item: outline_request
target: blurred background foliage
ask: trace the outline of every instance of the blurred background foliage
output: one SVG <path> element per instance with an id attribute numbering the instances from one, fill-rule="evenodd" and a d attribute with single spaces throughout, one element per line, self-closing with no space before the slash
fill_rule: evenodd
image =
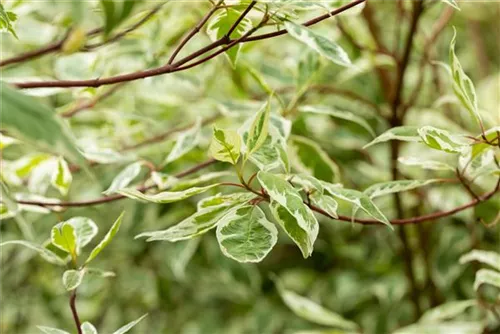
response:
<path id="1" fill-rule="evenodd" d="M 281 232 L 278 244 L 261 264 L 240 264 L 222 255 L 213 232 L 195 239 L 176 243 L 134 241 L 136 234 L 173 225 L 195 211 L 198 197 L 174 204 L 146 204 L 127 199 L 110 203 L 47 213 L 21 212 L 36 242 L 45 242 L 54 224 L 78 215 L 94 219 L 103 235 L 123 209 L 127 214 L 115 240 L 96 261 L 96 266 L 116 273 L 116 277 L 87 279 L 79 288 L 78 308 L 81 318 L 92 322 L 103 333 L 108 333 L 147 312 L 149 316 L 134 329 L 136 333 L 290 333 L 325 328 L 297 317 L 282 303 L 270 275 L 275 273 L 286 287 L 361 325 L 365 333 L 388 333 L 415 320 L 399 235 L 382 226 L 363 226 L 320 218 L 321 230 L 311 258 L 303 259 L 298 248 Z M 357 66 L 347 69 L 317 57 L 289 36 L 244 44 L 236 68 L 221 56 L 190 70 L 126 83 L 104 101 L 67 119 L 81 147 L 96 152 L 123 151 L 118 162 L 93 166 L 94 181 L 83 172 L 74 172 L 72 186 L 65 199 L 74 201 L 100 197 L 119 171 L 131 161 L 141 158 L 160 165 L 174 144 L 175 136 L 137 148 L 129 149 L 139 142 L 173 128 L 221 114 L 215 123 L 222 127 L 238 126 L 268 98 L 259 77 L 287 103 L 296 96 L 303 64 L 318 63 L 314 79 L 297 104 L 323 104 L 352 112 L 367 120 L 379 135 L 389 127 L 385 118 L 390 110 L 376 72 L 378 66 L 394 76 L 395 64 L 391 57 L 361 50 L 339 30 L 339 23 L 361 46 L 376 47 L 365 17 L 357 8 L 315 26 L 313 31 L 339 43 Z M 89 79 L 164 65 L 181 36 L 195 25 L 211 6 L 209 2 L 169 1 L 150 20 L 118 41 L 87 52 L 61 53 L 2 68 L 2 81 L 18 81 L 38 79 Z M 500 226 L 487 227 L 478 221 L 491 222 L 500 211 L 500 198 L 496 196 L 490 201 L 450 217 L 413 226 L 408 229 L 421 306 L 425 310 L 445 302 L 477 298 L 473 284 L 478 265 L 458 264 L 459 257 L 474 248 L 499 251 Z M 36 333 L 36 324 L 68 329 L 74 328 L 59 268 L 49 265 L 29 250 L 13 247 L 1 248 L 1 333 Z M 500 64 L 498 19 L 500 14 L 498 2 L 463 1 L 436 41 L 429 58 L 448 63 L 448 50 L 454 27 L 458 30 L 457 54 L 476 87 L 482 115 L 487 129 L 500 124 Z M 361 148 L 373 138 L 357 124 L 297 113 L 293 115 L 293 133 L 310 138 L 320 145 L 340 167 L 342 183 L 359 190 L 390 179 L 389 147 L 384 144 L 365 151 Z M 429 6 L 421 20 L 403 94 L 409 96 L 424 72 L 424 81 L 417 100 L 408 112 L 406 124 L 435 126 L 451 131 L 475 134 L 477 130 L 455 99 L 447 73 L 437 66 L 418 65 L 429 30 L 450 7 L 439 1 Z M 19 16 L 14 26 L 18 37 L 1 33 L 2 60 L 58 40 L 75 24 L 86 31 L 105 24 L 99 1 L 6 1 L 1 3 Z M 402 50 L 406 34 L 411 1 L 369 1 L 369 6 L 384 46 Z M 467 192 L 455 184 L 434 186 L 402 195 L 406 217 L 452 208 L 470 201 Z M 92 88 L 48 88 L 25 91 L 64 114 L 76 105 L 106 92 L 110 87 Z M 175 173 L 207 159 L 212 126 L 204 126 L 202 144 L 182 159 L 167 166 L 163 172 Z M 36 148 L 21 143 L 5 148 L 2 153 L 2 174 L 15 162 L 37 153 Z M 412 143 L 404 145 L 401 155 L 447 161 L 448 155 Z M 61 197 L 55 189 L 44 189 L 43 182 L 26 179 L 16 186 L 23 192 L 51 197 Z M 28 238 L 14 217 L 1 221 L 2 240 Z M 136 22 L 159 2 L 145 1 L 136 4 L 131 15 L 115 30 L 119 31 Z M 433 176 L 454 177 L 449 171 L 435 172 L 402 165 L 402 172 L 408 179 L 425 179 Z M 181 53 L 187 54 L 211 42 L 203 30 Z M 388 217 L 396 216 L 391 196 L 376 201 Z M 481 290 L 481 299 L 494 303 L 499 291 L 488 288 Z M 484 321 L 484 313 L 474 310 L 460 316 L 467 321 Z M 298 13 L 301 21 L 325 12 L 321 9 Z M 478 182 L 478 190 L 491 188 L 491 178 Z M 499 321 L 488 315 L 490 330 L 498 330 Z M 220 162 L 209 169 L 222 171 L 227 167 Z M 339 210 L 349 216 L 351 207 L 341 206 Z M 103 37 L 97 34 L 90 42 L 99 43 Z"/>

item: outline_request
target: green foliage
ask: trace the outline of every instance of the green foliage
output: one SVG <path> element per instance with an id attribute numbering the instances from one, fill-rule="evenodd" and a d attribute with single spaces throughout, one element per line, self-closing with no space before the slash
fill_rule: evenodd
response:
<path id="1" fill-rule="evenodd" d="M 18 38 L 18 37 L 13 27 L 14 22 L 18 19 L 17 15 L 13 12 L 9 11 L 5 11 L 3 4 L 0 4 L 0 28 L 1 30 L 5 30 L 12 34 L 14 37 Z"/>

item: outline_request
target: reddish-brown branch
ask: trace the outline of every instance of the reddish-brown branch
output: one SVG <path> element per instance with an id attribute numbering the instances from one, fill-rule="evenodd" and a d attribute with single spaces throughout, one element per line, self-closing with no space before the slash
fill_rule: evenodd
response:
<path id="1" fill-rule="evenodd" d="M 275 32 L 252 37 L 250 36 L 256 29 L 254 28 L 238 39 L 231 41 L 226 36 L 185 57 L 179 61 L 173 64 L 167 64 L 156 68 L 145 70 L 104 78 L 99 78 L 87 80 L 58 80 L 50 81 L 28 82 L 14 83 L 14 85 L 21 89 L 30 88 L 57 87 L 96 87 L 130 81 L 171 73 L 188 69 L 211 59 L 237 44 L 242 43 L 279 36 L 287 33 L 286 30 L 280 30 Z M 328 13 L 315 18 L 304 23 L 305 26 L 309 26 L 341 13 L 367 0 L 357 0 Z M 183 65 L 206 53 L 224 45 L 225 47 L 195 63 L 184 66 Z"/>
<path id="2" fill-rule="evenodd" d="M 70 303 L 69 301 L 71 311 L 74 319 L 75 325 L 77 328 L 77 332 L 78 334 L 82 334 L 81 323 L 76 307 L 76 290 L 77 289 L 73 290 L 70 296 Z"/>

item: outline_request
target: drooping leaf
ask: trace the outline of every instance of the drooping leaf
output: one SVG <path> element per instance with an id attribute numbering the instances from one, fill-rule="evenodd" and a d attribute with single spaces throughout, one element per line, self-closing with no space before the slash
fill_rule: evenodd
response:
<path id="1" fill-rule="evenodd" d="M 296 136 L 291 136 L 289 143 L 289 147 L 290 159 L 293 167 L 299 171 L 304 173 L 308 173 L 318 179 L 330 182 L 336 182 L 339 178 L 340 173 L 337 165 L 329 157 L 318 144 L 311 140 L 304 137 Z"/>
<path id="2" fill-rule="evenodd" d="M 66 270 L 63 275 L 62 278 L 63 284 L 66 290 L 69 291 L 76 289 L 82 282 L 85 274 L 85 270 L 83 269 L 79 270 L 75 270 L 71 269 L 72 270 Z"/>
<path id="3" fill-rule="evenodd" d="M 112 240 L 118 231 L 122 222 L 124 214 L 124 212 L 122 212 L 119 217 L 115 221 L 110 229 L 104 237 L 95 248 L 94 248 L 89 256 L 85 262 L 85 264 L 87 264 L 93 260 Z"/>
<path id="4" fill-rule="evenodd" d="M 278 233 L 276 227 L 266 219 L 265 214 L 258 206 L 246 205 L 231 211 L 223 217 L 218 224 L 216 233 L 218 242 L 224 255 L 239 262 L 260 262 L 269 253 L 276 243 Z"/>
<path id="5" fill-rule="evenodd" d="M 340 46 L 324 37 L 317 34 L 310 29 L 302 25 L 297 24 L 290 21 L 285 21 L 284 26 L 288 33 L 294 38 L 303 43 L 323 56 L 335 63 L 342 66 L 350 66 L 351 62 L 347 54 Z"/>
<path id="6" fill-rule="evenodd" d="M 38 326 L 36 327 L 45 334 L 71 334 L 66 331 L 55 328 L 48 327 L 44 326 Z"/>
<path id="7" fill-rule="evenodd" d="M 247 134 L 246 143 L 245 141 L 246 156 L 249 156 L 260 148 L 264 143 L 267 137 L 268 133 L 268 128 L 270 113 L 270 101 L 268 100 L 264 106 L 259 110 L 253 118 L 253 120 Z"/>
<path id="8" fill-rule="evenodd" d="M 484 269 L 480 269 L 476 274 L 475 280 L 474 283 L 474 290 L 478 290 L 481 285 L 486 284 L 494 286 L 500 289 L 500 272 L 492 271 L 494 270 Z"/>
<path id="9" fill-rule="evenodd" d="M 304 204 L 300 195 L 297 190 L 290 185 L 285 179 L 270 173 L 260 171 L 257 176 L 260 183 L 272 199 L 287 210 L 289 214 L 293 217 L 300 228 L 306 232 L 308 239 L 307 248 L 306 246 L 307 252 L 303 252 L 303 256 L 309 256 L 312 252 L 312 246 L 317 237 L 319 229 L 319 226 L 315 216 L 309 208 Z"/>
<path id="10" fill-rule="evenodd" d="M 143 162 L 136 162 L 129 165 L 118 174 L 113 180 L 111 184 L 108 189 L 103 192 L 106 195 L 110 195 L 120 190 L 125 188 L 139 175 Z"/>
<path id="11" fill-rule="evenodd" d="M 460 153 L 467 144 L 451 134 L 447 131 L 432 127 L 433 126 L 425 126 L 418 129 L 418 133 L 425 144 L 432 148 L 450 153 Z"/>
<path id="12" fill-rule="evenodd" d="M 231 8 L 221 10 L 215 15 L 212 18 L 207 25 L 207 33 L 213 42 L 214 41 L 218 40 L 226 35 L 230 29 L 240 16 L 242 12 Z M 248 17 L 244 17 L 229 37 L 232 39 L 236 39 L 242 36 L 252 28 L 252 22 Z M 239 54 L 242 44 L 238 44 L 225 52 L 226 55 L 231 65 L 235 68 Z"/>
<path id="13" fill-rule="evenodd" d="M 486 264 L 494 268 L 500 272 L 500 254 L 492 251 L 477 250 L 473 250 L 468 253 L 460 257 L 459 262 L 460 264 L 469 263 L 467 262 L 477 261 L 483 264 Z"/>
<path id="14" fill-rule="evenodd" d="M 1 82 L 0 91 L 3 111 L 1 127 L 16 137 L 25 141 L 34 143 L 43 147 L 50 151 L 62 154 L 81 166 L 86 166 L 85 159 L 77 147 L 72 136 L 67 128 L 57 116 L 55 112 L 47 106 L 38 102 L 35 98 L 26 95 L 12 88 L 3 82 Z"/>
<path id="15" fill-rule="evenodd" d="M 65 265 L 65 262 L 54 253 L 46 248 L 28 241 L 18 240 L 12 240 L 10 241 L 6 241 L 2 243 L 0 243 L 0 247 L 11 244 L 14 245 L 20 245 L 26 247 L 35 251 L 47 261 L 54 264 L 61 265 L 61 266 Z"/>
<path id="16" fill-rule="evenodd" d="M 279 293 L 282 299 L 287 306 L 295 314 L 300 317 L 309 321 L 320 325 L 332 327 L 345 330 L 358 330 L 359 326 L 355 323 L 342 317 L 342 316 L 327 309 L 315 302 L 292 291 L 285 289 L 279 281 L 276 281 L 276 285 Z"/>
<path id="17" fill-rule="evenodd" d="M 184 155 L 193 149 L 197 146 L 201 137 L 200 135 L 201 127 L 201 118 L 197 118 L 197 120 L 193 126 L 188 130 L 180 134 L 174 146 L 167 157 L 165 161 L 166 164 L 176 160 Z"/>
<path id="18" fill-rule="evenodd" d="M 54 226 L 51 231 L 51 241 L 53 245 L 62 250 L 68 253 L 72 254 L 76 254 L 76 233 L 74 228 L 71 224 L 63 223 L 58 226 Z"/>
<path id="19" fill-rule="evenodd" d="M 422 140 L 418 132 L 418 127 L 412 126 L 398 126 L 400 127 L 395 127 L 388 130 L 363 147 L 365 149 L 376 144 L 392 140 L 397 140 L 411 142 L 419 142 Z"/>
<path id="20" fill-rule="evenodd" d="M 210 152 L 213 158 L 217 160 L 232 163 L 233 165 L 236 164 L 239 158 L 241 149 L 241 139 L 239 135 L 236 131 L 232 130 L 225 130 L 214 127 L 213 132 L 213 136 L 212 141 L 210 147 Z"/>
<path id="21" fill-rule="evenodd" d="M 332 108 L 324 106 L 301 106 L 298 111 L 305 113 L 310 113 L 326 115 L 345 120 L 358 124 L 362 127 L 373 136 L 375 136 L 375 132 L 365 119 L 353 113 L 348 111 L 332 109 Z"/>
<path id="22" fill-rule="evenodd" d="M 478 124 L 482 124 L 482 122 L 478 107 L 477 97 L 474 85 L 471 79 L 467 75 L 463 69 L 458 58 L 455 53 L 455 47 L 457 35 L 455 28 L 454 30 L 454 35 L 450 43 L 449 55 L 453 84 L 453 89 L 457 97 L 472 117 Z"/>
<path id="23" fill-rule="evenodd" d="M 120 328 L 111 334 L 124 334 L 126 333 L 135 326 L 149 314 L 144 314 L 144 315 L 137 319 L 131 322 Z"/>
<path id="24" fill-rule="evenodd" d="M 151 195 L 143 193 L 135 189 L 127 188 L 119 190 L 118 193 L 132 199 L 139 200 L 147 202 L 160 203 L 170 203 L 179 201 L 207 191 L 219 185 L 220 184 L 213 184 L 208 186 L 202 187 L 195 187 L 187 189 L 182 191 L 172 192 L 166 191 Z"/>
<path id="25" fill-rule="evenodd" d="M 459 315 L 463 313 L 467 308 L 478 305 L 476 300 L 465 300 L 463 301 L 455 301 L 446 303 L 438 306 L 427 311 L 423 314 L 419 320 L 420 323 L 433 323 L 440 322 L 454 318 Z"/>
<path id="26" fill-rule="evenodd" d="M 72 177 L 71 172 L 67 163 L 61 156 L 57 161 L 57 166 L 55 171 L 53 172 L 51 180 L 52 185 L 63 195 L 67 194 L 72 181 Z"/>
<path id="27" fill-rule="evenodd" d="M 98 334 L 98 333 L 95 327 L 89 322 L 83 322 L 81 326 L 82 334 Z"/>

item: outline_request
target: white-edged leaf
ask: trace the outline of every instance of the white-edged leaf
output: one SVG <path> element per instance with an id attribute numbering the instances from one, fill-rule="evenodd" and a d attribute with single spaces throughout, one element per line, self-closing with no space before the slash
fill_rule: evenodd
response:
<path id="1" fill-rule="evenodd" d="M 98 334 L 97 329 L 89 322 L 85 322 L 81 324 L 81 326 L 82 334 Z"/>
<path id="2" fill-rule="evenodd" d="M 93 260 L 112 240 L 118 231 L 122 222 L 123 218 L 125 212 L 122 212 L 119 217 L 115 221 L 110 229 L 104 237 L 95 248 L 94 248 L 89 256 L 85 262 L 85 264 L 87 264 Z"/>
<path id="3" fill-rule="evenodd" d="M 67 163 L 62 157 L 58 157 L 56 170 L 52 174 L 51 179 L 51 183 L 63 196 L 67 194 L 72 181 L 72 177 L 71 172 Z"/>
<path id="4" fill-rule="evenodd" d="M 63 284 L 66 290 L 69 291 L 76 289 L 82 282 L 83 278 L 85 274 L 85 269 L 77 270 L 69 269 L 71 270 L 67 270 L 63 273 L 62 280 Z"/>
<path id="5" fill-rule="evenodd" d="M 198 145 L 200 139 L 201 123 L 201 119 L 202 118 L 198 117 L 194 125 L 188 130 L 180 134 L 174 146 L 167 157 L 165 163 L 167 164 L 181 157 L 190 151 Z"/>
<path id="6" fill-rule="evenodd" d="M 447 131 L 430 126 L 425 126 L 418 129 L 418 132 L 423 142 L 432 148 L 450 153 L 460 153 L 468 144 L 458 138 Z"/>
<path id="7" fill-rule="evenodd" d="M 129 165 L 120 172 L 113 180 L 111 184 L 108 189 L 102 193 L 106 195 L 110 195 L 120 190 L 126 188 L 139 174 L 141 170 L 142 162 L 136 162 Z"/>
<path id="8" fill-rule="evenodd" d="M 310 113 L 326 115 L 337 118 L 349 121 L 357 124 L 364 128 L 368 132 L 375 137 L 376 135 L 372 128 L 365 119 L 351 112 L 343 110 L 337 110 L 329 107 L 323 106 L 301 106 L 298 111 L 305 113 Z"/>
<path id="9" fill-rule="evenodd" d="M 124 334 L 126 333 L 135 326 L 149 314 L 144 314 L 144 315 L 137 319 L 131 322 L 120 328 L 111 334 Z"/>
<path id="10" fill-rule="evenodd" d="M 116 275 L 114 272 L 110 271 L 108 271 L 92 267 L 86 267 L 86 274 L 90 275 L 94 275 L 100 277 L 107 278 L 111 277 L 115 277 Z"/>
<path id="11" fill-rule="evenodd" d="M 363 147 L 365 149 L 376 144 L 393 140 L 397 140 L 409 142 L 418 142 L 422 141 L 418 132 L 418 127 L 412 126 L 398 126 L 400 127 L 395 127 L 388 130 Z"/>
<path id="12" fill-rule="evenodd" d="M 480 334 L 483 332 L 484 324 L 479 322 L 448 321 L 450 322 L 434 323 L 418 323 L 399 329 L 391 334 Z"/>
<path id="13" fill-rule="evenodd" d="M 228 162 L 234 165 L 236 164 L 239 158 L 241 149 L 241 139 L 238 133 L 234 130 L 230 130 L 218 129 L 217 127 L 213 127 L 213 137 L 210 146 L 209 150 L 213 158 L 220 161 Z"/>
<path id="14" fill-rule="evenodd" d="M 278 280 L 276 284 L 279 293 L 283 301 L 292 312 L 298 316 L 313 323 L 325 326 L 346 330 L 358 330 L 359 326 L 355 323 L 342 317 L 342 316 L 327 309 L 315 302 L 292 291 L 285 289 Z"/>
<path id="15" fill-rule="evenodd" d="M 339 178 L 340 173 L 337 164 L 331 160 L 327 153 L 315 142 L 304 137 L 292 135 L 288 144 L 290 161 L 293 167 L 300 172 L 309 174 L 318 179 L 330 182 L 336 182 Z"/>
<path id="16" fill-rule="evenodd" d="M 441 322 L 455 317 L 461 314 L 468 308 L 473 306 L 477 306 L 477 300 L 465 300 L 463 301 L 454 301 L 443 304 L 429 310 L 424 313 L 419 320 L 420 323 L 432 323 Z"/>
<path id="17" fill-rule="evenodd" d="M 119 190 L 118 193 L 132 199 L 139 200 L 147 202 L 160 203 L 169 203 L 179 201 L 207 191 L 219 185 L 220 184 L 213 184 L 208 186 L 202 187 L 195 187 L 187 189 L 182 191 L 172 192 L 167 191 L 158 193 L 153 195 L 146 194 L 139 191 L 135 189 L 127 189 L 127 188 Z"/>
<path id="18" fill-rule="evenodd" d="M 411 166 L 416 166 L 425 169 L 429 170 L 450 171 L 455 171 L 455 169 L 450 165 L 443 162 L 431 160 L 423 160 L 419 158 L 415 157 L 399 157 L 398 162 L 404 165 Z"/>
<path id="19" fill-rule="evenodd" d="M 245 142 L 246 156 L 249 156 L 260 148 L 264 143 L 267 137 L 268 133 L 269 122 L 270 114 L 270 99 L 265 104 L 255 115 L 252 122 L 247 134 L 246 133 L 247 137 Z"/>
<path id="20" fill-rule="evenodd" d="M 60 329 L 43 326 L 37 326 L 37 328 L 45 334 L 71 334 L 68 332 Z"/>
<path id="21" fill-rule="evenodd" d="M 6 245 L 20 245 L 28 248 L 35 251 L 47 261 L 54 264 L 61 265 L 65 265 L 65 262 L 54 253 L 46 248 L 28 241 L 18 240 L 12 240 L 10 241 L 6 241 L 2 243 L 0 243 L 0 247 L 2 247 Z"/>
<path id="22" fill-rule="evenodd" d="M 337 200 L 336 202 L 334 198 L 323 194 L 315 193 L 310 196 L 310 198 L 313 204 L 326 212 L 331 216 L 335 218 L 338 218 L 337 210 L 338 206 Z"/>
<path id="23" fill-rule="evenodd" d="M 454 27 L 454 34 L 450 43 L 449 54 L 449 58 L 453 83 L 453 89 L 457 97 L 472 117 L 478 124 L 482 124 L 482 122 L 478 107 L 477 97 L 474 85 L 472 81 L 464 71 L 458 58 L 455 53 L 455 47 L 457 35 L 456 29 Z"/>
<path id="24" fill-rule="evenodd" d="M 486 264 L 494 268 L 500 272 L 500 254 L 492 251 L 477 250 L 473 250 L 460 257 L 459 262 L 460 264 L 469 263 L 467 262 L 477 261 L 483 264 Z"/>
<path id="25" fill-rule="evenodd" d="M 173 186 L 176 182 L 177 184 L 178 180 L 175 176 L 159 172 L 153 171 L 150 178 L 151 180 L 156 186 L 159 190 L 164 190 Z"/>
<path id="26" fill-rule="evenodd" d="M 310 29 L 302 25 L 297 24 L 290 21 L 285 21 L 284 26 L 288 33 L 294 38 L 303 43 L 323 56 L 335 63 L 342 66 L 350 66 L 351 62 L 347 54 L 340 46 L 326 38 L 315 33 Z"/>
<path id="27" fill-rule="evenodd" d="M 500 289 L 500 272 L 492 271 L 494 270 L 484 269 L 480 269 L 476 274 L 475 280 L 474 283 L 474 290 L 478 290 L 481 285 L 486 284 L 494 286 Z"/>
<path id="28" fill-rule="evenodd" d="M 74 217 L 66 221 L 60 223 L 54 226 L 60 228 L 63 224 L 67 224 L 71 225 L 74 229 L 75 234 L 76 238 L 76 251 L 79 255 L 80 250 L 84 247 L 94 238 L 98 231 L 98 228 L 94 221 L 86 217 Z"/>
<path id="29" fill-rule="evenodd" d="M 276 243 L 278 232 L 275 226 L 266 219 L 264 212 L 257 206 L 245 205 L 232 210 L 221 219 L 218 224 L 216 233 L 217 239 L 223 254 L 230 258 L 242 263 L 251 262 L 260 262 L 269 253 Z"/>
<path id="30" fill-rule="evenodd" d="M 307 242 L 305 243 L 298 244 L 303 253 L 304 257 L 310 256 L 313 250 L 313 246 L 318 234 L 319 229 L 319 225 L 312 211 L 304 204 L 298 191 L 294 188 L 283 178 L 273 174 L 261 171 L 257 175 L 259 182 L 269 195 L 271 199 L 286 209 L 293 218 L 295 222 L 302 230 L 306 232 L 307 238 Z M 275 211 L 277 217 L 285 223 L 291 219 L 281 212 L 278 206 Z M 289 232 L 285 227 L 285 231 Z"/>
<path id="31" fill-rule="evenodd" d="M 207 33 L 212 41 L 218 40 L 226 35 L 233 24 L 237 21 L 241 14 L 241 12 L 232 8 L 228 8 L 219 11 L 216 15 L 214 15 L 207 25 Z M 252 29 L 252 22 L 248 17 L 244 17 L 239 23 L 230 36 L 232 39 L 236 39 L 245 34 L 248 30 Z M 227 50 L 225 53 L 232 66 L 235 67 L 238 59 L 239 54 L 242 44 L 240 43 Z"/>
<path id="32" fill-rule="evenodd" d="M 401 180 L 391 181 L 374 184 L 363 191 L 367 195 L 372 199 L 378 197 L 390 194 L 411 190 L 428 185 L 434 183 L 441 182 L 441 179 L 432 179 L 428 180 Z"/>

